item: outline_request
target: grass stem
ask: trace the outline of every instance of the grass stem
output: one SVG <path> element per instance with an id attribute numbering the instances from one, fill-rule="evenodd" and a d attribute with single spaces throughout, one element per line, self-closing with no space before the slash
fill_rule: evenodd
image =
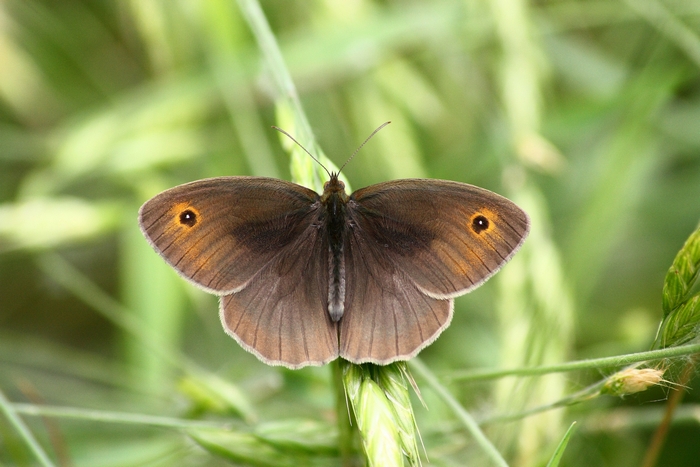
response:
<path id="1" fill-rule="evenodd" d="M 446 381 L 481 381 L 501 378 L 508 376 L 530 376 L 589 369 L 598 369 L 608 367 L 629 365 L 635 363 L 692 355 L 700 352 L 700 344 L 690 344 L 675 347 L 616 356 L 581 360 L 554 365 L 549 365 L 527 368 L 521 368 L 497 370 L 471 370 L 460 372 L 454 372 L 441 378 Z"/>
<path id="2" fill-rule="evenodd" d="M 502 467 L 507 467 L 508 465 L 505 460 L 494 446 L 481 430 L 477 422 L 462 406 L 456 399 L 428 368 L 419 358 L 414 358 L 409 363 L 410 367 L 423 379 L 454 412 L 458 419 L 462 423 L 491 460 L 493 464 Z"/>
<path id="3" fill-rule="evenodd" d="M 34 437 L 29 429 L 20 417 L 16 416 L 18 411 L 7 399 L 2 391 L 0 389 L 0 410 L 14 427 L 20 435 L 39 462 L 44 467 L 52 467 L 55 465 L 49 458 L 43 449 Z"/>

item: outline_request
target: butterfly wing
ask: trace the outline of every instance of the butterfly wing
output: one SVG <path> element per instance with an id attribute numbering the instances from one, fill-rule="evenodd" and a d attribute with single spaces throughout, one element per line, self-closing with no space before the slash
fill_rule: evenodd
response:
<path id="1" fill-rule="evenodd" d="M 275 179 L 252 177 L 220 177 L 197 181 L 170 189 L 156 196 L 144 204 L 138 214 L 142 231 L 157 252 L 183 277 L 209 292 L 222 296 L 220 303 L 220 315 L 225 328 L 241 345 L 267 363 L 298 367 L 308 364 L 322 364 L 338 356 L 336 325 L 330 322 L 325 310 L 328 292 L 327 268 L 322 268 L 318 256 L 323 239 L 316 222 L 319 208 L 318 194 L 298 185 Z"/>
<path id="2" fill-rule="evenodd" d="M 252 177 L 220 177 L 196 181 L 164 191 L 145 203 L 139 211 L 139 222 L 142 232 L 158 253 L 183 277 L 211 293 L 222 295 L 242 289 L 261 268 L 275 257 L 281 250 L 304 234 L 313 216 L 314 204 L 318 197 L 316 193 L 301 186 L 275 179 Z"/>
<path id="3" fill-rule="evenodd" d="M 452 316 L 453 300 L 439 300 L 424 294 L 415 284 L 407 273 L 398 267 L 385 247 L 355 228 L 351 230 L 345 244 L 346 295 L 344 315 L 339 322 L 340 356 L 354 363 L 370 362 L 384 364 L 399 360 L 406 360 L 416 355 L 418 351 L 435 340 L 442 330 L 448 326 Z"/>
<path id="4" fill-rule="evenodd" d="M 421 349 L 436 339 L 451 319 L 454 297 L 468 292 L 488 279 L 518 250 L 529 230 L 529 220 L 526 214 L 512 202 L 487 190 L 461 183 L 437 180 L 397 180 L 368 187 L 354 192 L 348 204 L 350 226 L 346 244 L 347 290 L 345 312 L 340 324 L 340 356 L 355 362 L 370 361 L 383 364 L 412 357 Z"/>
<path id="5" fill-rule="evenodd" d="M 332 322 L 327 311 L 328 289 L 328 244 L 325 236 L 319 234 L 317 228 L 309 227 L 309 232 L 296 243 L 287 248 L 262 270 L 248 286 L 239 292 L 221 297 L 220 314 L 225 330 L 246 349 L 268 364 L 281 365 L 294 369 L 309 365 L 321 365 L 338 357 L 337 323 Z"/>

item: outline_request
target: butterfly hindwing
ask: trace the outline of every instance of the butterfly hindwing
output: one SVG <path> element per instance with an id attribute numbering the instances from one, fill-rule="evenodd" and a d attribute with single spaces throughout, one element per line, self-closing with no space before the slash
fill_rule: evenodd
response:
<path id="1" fill-rule="evenodd" d="M 316 227 L 310 225 L 295 243 L 286 248 L 271 261 L 239 292 L 221 297 L 220 316 L 225 329 L 233 337 L 247 350 L 251 351 L 268 364 L 283 365 L 289 368 L 297 368 L 307 365 L 320 365 L 335 359 L 338 355 L 337 323 L 332 322 L 327 311 L 328 282 L 328 247 L 326 240 Z"/>
<path id="2" fill-rule="evenodd" d="M 453 301 L 432 298 L 419 290 L 406 273 L 396 265 L 384 246 L 365 236 L 362 231 L 356 229 L 350 231 L 346 244 L 346 280 L 347 288 L 344 314 L 339 323 L 340 344 L 340 356 L 355 363 L 371 362 L 381 364 L 408 359 L 433 341 L 449 324 L 452 315 Z"/>

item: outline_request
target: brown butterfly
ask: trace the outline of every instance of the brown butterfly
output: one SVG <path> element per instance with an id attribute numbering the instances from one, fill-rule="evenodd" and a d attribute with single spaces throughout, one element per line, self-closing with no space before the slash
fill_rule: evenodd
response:
<path id="1" fill-rule="evenodd" d="M 347 195 L 337 173 L 330 173 L 321 195 L 300 185 L 276 179 L 257 177 L 221 177 L 196 181 L 164 191 L 145 203 L 138 212 L 141 230 L 153 247 L 182 277 L 220 298 L 220 317 L 226 332 L 265 363 L 293 368 L 324 364 L 340 357 L 354 363 L 370 362 L 380 364 L 409 359 L 435 340 L 451 321 L 454 297 L 470 292 L 499 270 L 521 246 L 529 231 L 529 216 L 509 200 L 487 190 L 463 183 L 426 179 L 406 179 L 375 184 Z"/>

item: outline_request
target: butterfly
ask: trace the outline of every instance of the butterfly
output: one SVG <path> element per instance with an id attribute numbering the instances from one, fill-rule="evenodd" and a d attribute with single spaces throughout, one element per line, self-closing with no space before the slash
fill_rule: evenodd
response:
<path id="1" fill-rule="evenodd" d="M 530 224 L 527 214 L 511 201 L 488 190 L 463 183 L 430 179 L 404 179 L 375 184 L 348 194 L 337 173 L 330 173 L 322 194 L 290 182 L 272 178 L 237 176 L 210 178 L 181 185 L 162 192 L 145 203 L 139 211 L 139 226 L 152 247 L 185 279 L 208 292 L 220 296 L 220 316 L 224 329 L 244 348 L 268 364 L 294 368 L 324 364 L 340 357 L 356 364 L 368 362 L 383 364 L 410 359 L 439 336 L 453 318 L 454 298 L 473 290 L 494 274 L 515 254 L 526 238 Z"/>

